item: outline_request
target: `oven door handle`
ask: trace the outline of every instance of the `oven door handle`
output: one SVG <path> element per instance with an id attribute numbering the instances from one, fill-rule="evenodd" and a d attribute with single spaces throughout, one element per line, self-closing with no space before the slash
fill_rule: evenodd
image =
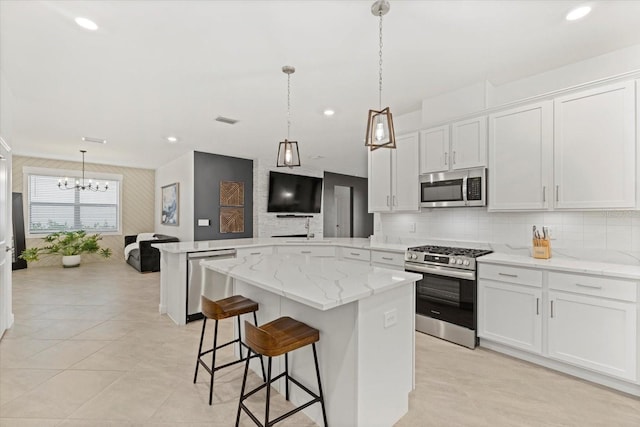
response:
<path id="1" fill-rule="evenodd" d="M 476 278 L 475 272 L 449 268 L 444 266 L 437 266 L 418 264 L 411 263 L 405 262 L 405 271 L 431 274 L 450 277 L 469 280 L 475 280 Z"/>

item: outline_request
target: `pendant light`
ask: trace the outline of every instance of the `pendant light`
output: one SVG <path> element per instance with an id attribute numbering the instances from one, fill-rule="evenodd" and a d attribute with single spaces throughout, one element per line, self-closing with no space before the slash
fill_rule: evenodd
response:
<path id="1" fill-rule="evenodd" d="M 369 110 L 365 144 L 372 151 L 381 147 L 392 148 L 396 148 L 395 134 L 392 117 L 389 107 L 382 109 L 382 49 L 383 45 L 382 38 L 382 16 L 388 13 L 390 9 L 390 3 L 386 0 L 377 0 L 371 7 L 372 14 L 379 17 L 379 110 Z"/>
<path id="2" fill-rule="evenodd" d="M 74 184 L 69 184 L 67 177 L 58 180 L 58 186 L 60 190 L 71 190 L 101 192 L 107 191 L 109 187 L 109 183 L 106 181 L 104 186 L 101 186 L 99 182 L 93 183 L 90 178 L 86 184 L 85 181 L 85 156 L 86 150 L 79 150 L 82 154 L 82 175 L 81 179 L 76 179 Z"/>
<path id="3" fill-rule="evenodd" d="M 282 70 L 287 76 L 287 138 L 279 143 L 277 159 L 277 167 L 287 167 L 292 168 L 300 165 L 300 160 L 298 146 L 298 141 L 289 141 L 290 135 L 291 120 L 290 107 L 290 76 L 295 72 L 295 68 L 292 66 L 283 66 Z"/>

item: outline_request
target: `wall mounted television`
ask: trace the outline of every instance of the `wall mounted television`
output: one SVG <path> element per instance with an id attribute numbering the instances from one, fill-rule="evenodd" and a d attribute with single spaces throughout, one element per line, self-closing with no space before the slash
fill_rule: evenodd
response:
<path id="1" fill-rule="evenodd" d="M 282 173 L 270 171 L 269 180 L 268 205 L 267 212 L 313 213 L 321 213 L 322 186 L 323 178 Z"/>

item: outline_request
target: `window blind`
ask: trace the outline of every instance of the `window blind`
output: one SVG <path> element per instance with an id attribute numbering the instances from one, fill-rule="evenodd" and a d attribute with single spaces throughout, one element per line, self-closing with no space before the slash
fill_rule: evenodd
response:
<path id="1" fill-rule="evenodd" d="M 28 197 L 28 234 L 48 234 L 55 231 L 72 230 L 84 230 L 90 233 L 95 232 L 120 232 L 119 217 L 120 181 L 109 181 L 109 189 L 104 192 L 98 192 L 74 189 L 62 190 L 58 188 L 59 177 L 43 175 L 29 174 L 28 179 L 29 192 Z M 75 181 L 70 179 L 70 183 Z"/>

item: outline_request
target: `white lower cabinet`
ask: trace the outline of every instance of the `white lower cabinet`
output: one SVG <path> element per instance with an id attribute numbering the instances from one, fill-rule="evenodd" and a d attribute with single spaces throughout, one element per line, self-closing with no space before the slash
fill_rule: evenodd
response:
<path id="1" fill-rule="evenodd" d="M 549 291 L 548 343 L 548 356 L 563 361 L 599 372 L 630 380 L 636 381 L 637 349 L 637 308 L 635 303 L 604 299 L 597 297 L 553 291 Z"/>
<path id="2" fill-rule="evenodd" d="M 523 350 L 532 354 L 533 361 L 560 369 L 558 362 L 571 366 L 574 374 L 576 367 L 617 379 L 638 384 L 638 310 L 638 281 L 596 275 L 578 274 L 541 269 L 522 268 L 506 265 L 478 263 L 478 336 L 490 347 L 495 343 L 512 349 Z"/>
<path id="3" fill-rule="evenodd" d="M 478 284 L 478 337 L 490 340 L 538 354 L 542 353 L 542 317 L 541 313 L 542 295 L 541 289 L 507 283 L 502 283 L 481 279 Z"/>
<path id="4" fill-rule="evenodd" d="M 336 249 L 335 246 L 324 246 L 312 245 L 300 246 L 289 245 L 285 246 L 278 246 L 276 251 L 280 254 L 296 254 L 312 256 L 317 257 L 335 257 L 336 253 Z"/>
<path id="5" fill-rule="evenodd" d="M 392 252 L 376 250 L 371 250 L 371 265 L 391 269 L 400 270 L 404 271 L 404 253 Z"/>
<path id="6" fill-rule="evenodd" d="M 363 262 L 369 264 L 371 259 L 371 255 L 369 250 L 365 249 L 345 247 L 339 247 L 339 254 L 340 258 L 350 261 L 358 261 Z"/>

